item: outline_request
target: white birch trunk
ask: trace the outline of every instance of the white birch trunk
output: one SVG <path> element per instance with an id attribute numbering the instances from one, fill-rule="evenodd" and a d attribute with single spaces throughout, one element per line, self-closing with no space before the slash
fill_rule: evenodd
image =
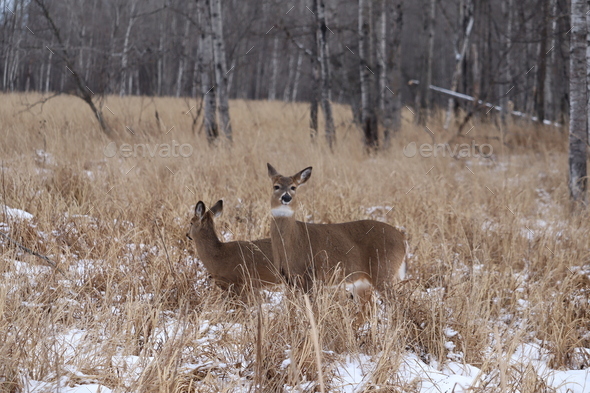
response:
<path id="1" fill-rule="evenodd" d="M 132 1 L 130 10 L 129 21 L 125 33 L 122 53 L 121 60 L 121 77 L 120 90 L 119 94 L 121 96 L 125 95 L 126 84 L 127 80 L 127 76 L 128 70 L 127 71 L 130 34 L 136 18 L 135 13 L 135 9 L 138 1 Z"/>
<path id="2" fill-rule="evenodd" d="M 358 5 L 359 54 L 360 60 L 359 66 L 361 91 L 361 125 L 363 130 L 365 147 L 368 149 L 373 149 L 377 148 L 378 142 L 378 136 L 375 127 L 374 114 L 372 106 L 371 92 L 372 84 L 371 71 L 367 62 L 370 57 L 370 38 L 369 13 L 369 5 L 366 3 L 372 0 L 359 0 Z"/>
<path id="3" fill-rule="evenodd" d="M 327 38 L 327 27 L 325 17 L 325 9 L 324 0 L 318 0 L 316 16 L 317 18 L 317 27 L 316 34 L 320 67 L 320 101 L 323 113 L 324 113 L 326 140 L 331 149 L 335 142 L 335 132 L 331 101 L 331 76 L 329 62 L 329 58 Z"/>
<path id="4" fill-rule="evenodd" d="M 587 4 L 586 0 L 571 0 L 571 22 L 572 26 L 570 34 L 570 114 L 569 137 L 569 187 L 571 196 L 574 201 L 585 203 L 586 199 L 587 173 L 588 114 L 587 89 L 587 25 L 586 18 Z"/>
<path id="5" fill-rule="evenodd" d="M 221 0 L 211 0 L 210 2 L 213 45 L 213 51 L 215 66 L 215 70 L 217 89 L 217 101 L 222 129 L 228 140 L 232 142 L 232 130 L 229 112 L 228 94 L 227 87 L 227 70 L 225 48 L 223 35 L 222 18 Z"/>
<path id="6" fill-rule="evenodd" d="M 432 84 L 432 67 L 434 52 L 434 34 L 436 11 L 436 0 L 429 0 L 429 12 L 427 18 L 428 18 L 426 26 L 427 26 L 428 42 L 425 66 L 425 75 L 424 82 L 421 81 L 420 85 L 421 91 L 421 106 L 418 118 L 420 124 L 425 125 L 430 117 L 431 97 L 431 91 L 428 87 Z"/>
<path id="7" fill-rule="evenodd" d="M 277 78 L 278 72 L 278 65 L 279 61 L 278 50 L 279 39 L 278 35 L 275 35 L 273 42 L 272 58 L 271 73 L 271 77 L 268 96 L 268 99 L 272 101 L 276 99 Z"/>
<path id="8" fill-rule="evenodd" d="M 387 80 L 386 51 L 387 27 L 387 0 L 381 0 L 381 13 L 379 23 L 379 52 L 377 56 L 379 64 L 379 107 L 382 114 L 385 110 L 385 99 Z"/>
<path id="9" fill-rule="evenodd" d="M 506 21 L 506 32 L 503 44 L 503 49 L 505 52 L 505 64 L 503 70 L 503 77 L 502 75 L 503 82 L 500 93 L 501 119 L 502 126 L 505 127 L 507 123 L 507 116 L 509 112 L 508 103 L 509 99 L 508 95 L 510 90 L 512 87 L 512 77 L 511 73 L 512 67 L 512 58 L 511 54 L 512 46 L 512 30 L 513 0 L 504 0 L 502 3 L 502 9 L 503 17 Z"/>
<path id="10" fill-rule="evenodd" d="M 203 123 L 208 142 L 212 143 L 219 135 L 216 115 L 216 91 L 212 83 L 210 76 L 213 65 L 213 57 L 211 37 L 211 31 L 210 8 L 207 0 L 197 0 L 197 16 L 200 28 L 198 45 L 197 62 L 198 71 L 200 78 L 200 91 L 203 102 L 204 112 Z"/>
<path id="11" fill-rule="evenodd" d="M 545 83 L 545 97 L 546 113 L 547 117 L 552 123 L 557 121 L 555 107 L 554 92 L 553 83 L 554 79 L 556 52 L 557 54 L 556 41 L 555 36 L 557 32 L 557 0 L 550 0 L 551 18 L 551 27 L 549 35 L 549 55 L 546 60 L 547 62 L 547 73 Z"/>
<path id="12" fill-rule="evenodd" d="M 165 36 L 163 27 L 163 23 L 160 19 L 159 28 L 158 54 L 157 71 L 157 95 L 160 96 L 162 95 L 163 78 L 164 68 L 164 62 L 165 56 L 163 56 L 164 44 L 164 38 Z"/>
<path id="13" fill-rule="evenodd" d="M 46 95 L 49 91 L 50 87 L 51 72 L 52 66 L 52 62 L 53 52 L 49 52 L 48 60 L 48 64 L 46 73 L 45 82 L 45 91 Z"/>
<path id="14" fill-rule="evenodd" d="M 188 46 L 188 42 L 190 25 L 190 21 L 188 18 L 186 21 L 184 34 L 180 57 L 176 83 L 176 97 L 180 97 L 182 88 L 182 83 L 184 74 L 186 58 L 187 56 L 186 49 Z"/>
<path id="15" fill-rule="evenodd" d="M 298 54 L 297 62 L 293 84 L 293 87 L 291 95 L 291 101 L 294 102 L 297 100 L 297 96 L 298 90 L 301 71 L 302 59 L 302 55 L 300 50 Z"/>
<path id="16" fill-rule="evenodd" d="M 289 53 L 288 70 L 288 75 L 287 79 L 283 93 L 283 100 L 284 102 L 288 102 L 289 100 L 291 88 L 292 81 L 294 76 L 295 68 L 295 58 L 291 52 Z"/>
<path id="17" fill-rule="evenodd" d="M 463 36 L 463 40 L 460 51 L 457 56 L 455 60 L 455 69 L 452 78 L 451 87 L 451 91 L 456 92 L 457 90 L 459 81 L 462 75 L 462 66 L 465 55 L 467 50 L 472 29 L 474 21 L 473 15 L 470 15 L 468 23 L 465 31 Z M 444 130 L 448 129 L 451 119 L 452 110 L 454 105 L 454 98 L 449 98 L 445 122 L 444 125 Z"/>

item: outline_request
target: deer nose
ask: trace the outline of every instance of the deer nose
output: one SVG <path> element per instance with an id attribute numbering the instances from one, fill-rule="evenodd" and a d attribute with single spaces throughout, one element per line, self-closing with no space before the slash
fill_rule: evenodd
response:
<path id="1" fill-rule="evenodd" d="M 284 204 L 289 204 L 291 202 L 292 198 L 288 193 L 286 193 L 281 196 L 281 202 Z"/>
<path id="2" fill-rule="evenodd" d="M 188 232 L 187 234 L 186 232 L 186 236 L 189 240 L 193 240 Z"/>

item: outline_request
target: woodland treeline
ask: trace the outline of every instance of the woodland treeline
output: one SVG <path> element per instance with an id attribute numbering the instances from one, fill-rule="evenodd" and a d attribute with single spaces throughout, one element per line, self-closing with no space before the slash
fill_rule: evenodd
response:
<path id="1" fill-rule="evenodd" d="M 295 0 L 291 1 L 193 0 L 2 0 L 0 50 L 1 88 L 5 91 L 32 91 L 75 94 L 89 103 L 103 126 L 98 98 L 106 94 L 207 97 L 202 103 L 209 115 L 204 122 L 211 141 L 224 132 L 231 139 L 231 122 L 226 112 L 227 98 L 258 99 L 311 102 L 311 136 L 317 134 L 317 113 L 322 111 L 330 117 L 332 102 L 349 104 L 363 130 L 367 147 L 384 146 L 400 126 L 400 110 L 405 105 L 416 114 L 416 120 L 425 124 L 432 108 L 463 108 L 466 114 L 489 111 L 478 100 L 504 108 L 500 120 L 516 110 L 526 116 L 563 123 L 568 112 L 568 81 L 570 2 L 563 0 L 375 0 Z M 461 98 L 449 100 L 450 95 L 428 89 L 429 84 L 476 98 L 474 102 Z M 329 144 L 337 140 L 329 120 L 325 130 Z M 378 125 L 385 129 L 384 140 L 379 140 Z"/>

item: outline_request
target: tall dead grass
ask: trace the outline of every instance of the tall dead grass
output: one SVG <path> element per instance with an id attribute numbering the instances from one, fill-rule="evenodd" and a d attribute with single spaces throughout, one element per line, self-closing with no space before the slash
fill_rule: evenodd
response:
<path id="1" fill-rule="evenodd" d="M 404 130 L 396 136 L 390 150 L 367 156 L 347 107 L 335 106 L 338 142 L 332 154 L 321 139 L 314 144 L 309 139 L 306 104 L 232 101 L 234 143 L 209 146 L 203 133 L 192 130 L 193 102 L 170 98 L 108 97 L 104 114 L 115 130 L 116 156 L 85 105 L 74 98 L 60 97 L 24 112 L 22 104 L 38 100 L 38 95 L 1 95 L 0 204 L 33 213 L 33 220 L 20 220 L 0 210 L 1 229 L 19 242 L 55 260 L 66 273 L 66 278 L 39 260 L 4 242 L 0 249 L 0 391 L 23 391 L 27 379 L 63 384 L 99 383 L 119 391 L 237 391 L 247 380 L 253 390 L 280 391 L 286 386 L 317 390 L 318 371 L 309 319 L 302 295 L 285 287 L 283 299 L 269 292 L 260 308 L 239 303 L 212 285 L 185 234 L 195 202 L 223 199 L 226 207 L 217 229 L 232 239 L 253 239 L 269 236 L 269 182 L 264 165 L 269 161 L 286 175 L 312 165 L 315 173 L 301 194 L 300 220 L 329 223 L 373 217 L 405 228 L 410 237 L 409 279 L 375 304 L 371 319 L 361 330 L 352 327 L 356 306 L 338 289 L 318 285 L 312 305 L 324 376 L 328 390 L 338 391 L 340 382 L 335 365 L 346 356 L 368 356 L 377 364 L 364 391 L 415 391 L 420 384 L 403 382 L 396 375 L 405 352 L 411 351 L 430 364 L 442 364 L 449 359 L 477 366 L 487 375 L 473 391 L 537 392 L 545 384 L 532 370 L 510 367 L 509 356 L 520 343 L 538 343 L 550 352 L 554 369 L 589 367 L 590 361 L 576 349 L 590 346 L 590 222 L 587 211 L 571 211 L 567 200 L 565 135 L 558 129 L 513 123 L 503 135 L 487 123 L 475 122 L 466 137 L 442 131 L 437 119 L 430 124 L 435 143 L 491 144 L 494 153 L 490 158 L 406 157 L 402 149 L 410 143 L 433 143 L 429 134 L 411 123 L 411 113 L 404 113 Z M 140 147 L 136 157 L 124 157 L 123 144 L 148 146 L 151 150 L 174 144 L 191 146 L 188 157 L 146 153 Z"/>

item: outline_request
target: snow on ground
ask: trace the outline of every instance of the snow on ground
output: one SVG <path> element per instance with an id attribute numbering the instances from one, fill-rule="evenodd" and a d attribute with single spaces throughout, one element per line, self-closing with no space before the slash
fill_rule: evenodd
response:
<path id="1" fill-rule="evenodd" d="M 0 214 L 1 214 L 5 213 L 8 219 L 17 220 L 29 220 L 33 219 L 33 215 L 23 210 L 6 206 L 0 206 Z"/>
<path id="2" fill-rule="evenodd" d="M 446 363 L 440 364 L 433 360 L 429 362 L 411 351 L 400 354 L 383 353 L 372 356 L 364 354 L 329 354 L 332 381 L 330 392 L 352 393 L 364 391 L 373 381 L 373 375 L 382 359 L 397 359 L 399 366 L 390 379 L 401 386 L 411 386 L 420 392 L 466 392 L 486 381 L 489 388 L 498 378 L 474 366 L 462 363 L 463 353 L 455 352 L 456 347 L 452 340 L 459 333 L 450 327 L 445 327 L 442 333 L 449 339 L 445 344 L 448 354 Z M 114 391 L 85 374 L 76 366 L 84 356 L 95 356 L 101 349 L 101 338 L 91 332 L 78 328 L 56 333 L 52 338 L 55 352 L 60 354 L 64 368 L 64 376 L 50 378 L 55 382 L 37 381 L 29 378 L 30 374 L 23 370 L 21 377 L 25 392 L 96 393 Z M 554 370 L 549 367 L 551 356 L 548 350 L 535 343 L 520 344 L 512 353 L 502 355 L 515 370 L 532 369 L 551 388 L 564 393 L 577 393 L 590 392 L 590 348 L 577 348 L 579 370 Z M 110 359 L 115 374 L 119 376 L 124 389 L 128 389 L 141 378 L 143 372 L 155 358 L 147 356 L 133 356 L 120 352 Z M 198 346 L 214 352 L 221 337 L 230 335 L 239 339 L 245 329 L 239 323 L 213 323 L 203 318 L 197 330 L 198 337 L 194 341 Z M 229 365 L 197 357 L 195 364 L 184 364 L 179 367 L 184 372 L 190 373 L 200 369 L 215 375 L 216 370 L 241 380 L 244 393 L 252 389 L 252 379 L 245 373 L 231 371 Z M 170 313 L 154 335 L 154 344 L 162 347 L 167 340 L 184 333 L 184 326 Z M 522 218 L 521 224 L 524 229 L 522 235 L 533 240 L 536 234 L 547 231 L 558 233 L 566 223 L 549 223 L 541 219 L 527 219 Z M 47 273 L 51 268 L 14 260 L 9 262 L 14 268 L 3 273 L 5 277 L 9 275 L 27 275 L 33 283 L 36 276 Z M 72 276 L 82 278 L 99 265 L 101 261 L 79 260 L 77 264 L 71 264 L 69 269 Z M 130 258 L 132 253 L 138 253 L 141 258 L 158 254 L 158 247 L 141 244 L 130 244 L 123 248 L 130 254 L 121 258 Z M 266 301 L 262 308 L 270 317 L 283 300 L 282 292 L 264 291 Z M 23 210 L 0 206 L 12 220 L 31 220 L 34 216 Z M 391 206 L 375 206 L 366 209 L 366 214 L 382 220 L 392 208 Z M 314 382 L 305 382 L 297 387 L 285 387 L 285 391 L 300 392 L 313 387 Z M 482 224 L 484 230 L 495 232 L 501 230 L 492 220 L 485 220 Z M 572 269 L 590 277 L 590 268 L 585 266 Z M 530 307 L 525 299 L 518 299 L 521 308 Z M 290 358 L 287 350 L 283 364 L 284 368 L 289 365 Z M 191 264 L 203 269 L 198 260 L 191 257 Z M 223 232 L 224 239 L 230 240 L 232 236 L 229 232 Z M 526 282 L 527 276 L 517 277 L 517 282 Z M 474 270 L 482 269 L 482 265 L 473 265 Z M 436 292 L 436 287 L 428 290 Z"/>
<path id="3" fill-rule="evenodd" d="M 476 367 L 451 360 L 439 366 L 434 360 L 429 364 L 412 352 L 401 353 L 398 371 L 391 378 L 402 386 L 413 386 L 421 393 L 467 392 L 489 377 Z M 89 339 L 83 330 L 73 329 L 56 336 L 56 351 L 62 354 L 68 373 L 80 380 L 88 380 L 87 384 L 74 385 L 66 376 L 62 376 L 58 382 L 50 383 L 32 380 L 24 380 L 25 391 L 33 393 L 56 392 L 64 393 L 111 392 L 109 388 L 96 383 L 90 378 L 75 368 L 76 358 L 93 350 L 87 347 Z M 522 344 L 507 358 L 514 369 L 525 369 L 531 367 L 546 384 L 557 392 L 570 393 L 582 393 L 590 391 L 590 369 L 574 370 L 553 370 L 548 367 L 550 356 L 548 351 L 536 344 Z M 332 387 L 330 391 L 346 393 L 362 392 L 368 383 L 372 383 L 372 374 L 377 367 L 381 356 L 391 357 L 391 354 L 382 353 L 372 357 L 364 354 L 350 355 L 338 355 L 332 367 L 333 373 Z M 142 372 L 154 359 L 150 357 L 144 357 L 119 355 L 112 358 L 112 366 L 128 388 L 141 377 Z M 240 335 L 243 330 L 239 324 L 212 324 L 207 320 L 202 320 L 199 331 L 201 337 L 198 341 L 200 346 L 210 346 L 213 350 L 221 335 L 231 334 Z M 185 364 L 182 368 L 188 371 L 200 368 L 210 370 L 228 368 L 223 364 L 204 364 Z M 312 386 L 312 382 L 306 382 L 299 386 L 292 387 L 285 386 L 286 391 L 299 392 Z M 243 376 L 244 393 L 251 387 L 251 379 Z M 171 321 L 167 330 L 181 332 L 181 327 L 174 328 Z M 590 349 L 580 347 L 579 352 L 586 355 L 590 354 Z M 452 336 L 457 333 L 449 328 L 444 330 L 447 336 Z M 282 366 L 287 367 L 289 363 L 288 350 Z M 162 341 L 169 338 L 162 330 L 159 334 Z M 334 357 L 334 353 L 329 353 L 330 357 Z"/>

